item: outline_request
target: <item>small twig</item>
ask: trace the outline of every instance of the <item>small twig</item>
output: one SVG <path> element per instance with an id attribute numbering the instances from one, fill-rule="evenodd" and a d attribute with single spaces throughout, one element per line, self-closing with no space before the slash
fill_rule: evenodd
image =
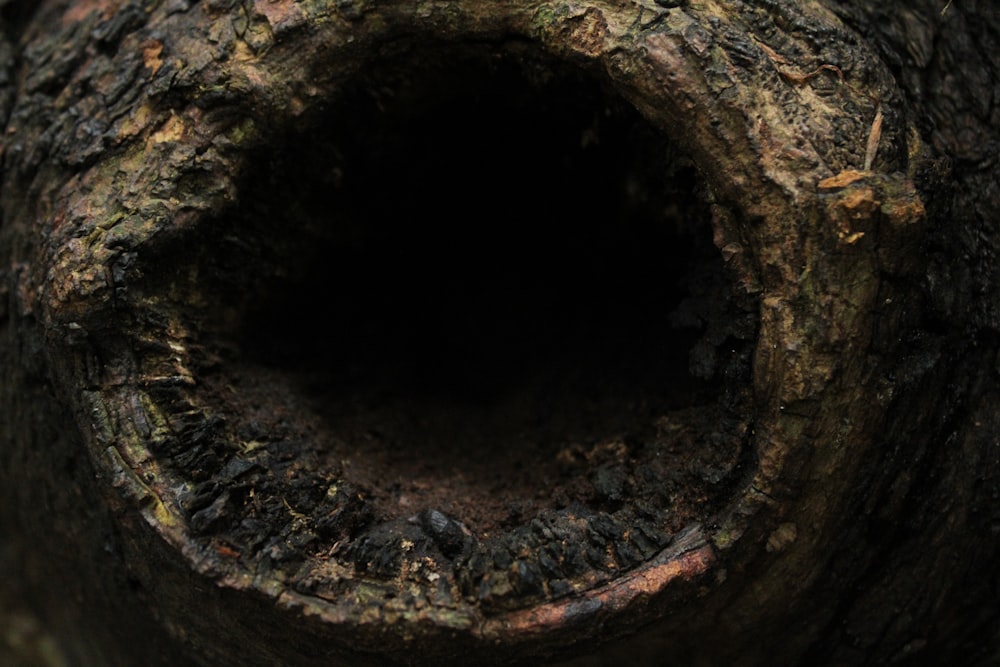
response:
<path id="1" fill-rule="evenodd" d="M 757 42 L 758 46 L 761 48 L 771 61 L 779 75 L 792 83 L 799 85 L 803 85 L 819 75 L 824 71 L 830 71 L 835 73 L 838 77 L 841 83 L 845 83 L 845 77 L 843 71 L 837 66 L 830 64 L 822 64 L 814 70 L 806 74 L 799 74 L 779 68 L 778 65 L 782 65 L 787 66 L 792 64 L 789 60 L 767 45 L 761 42 Z"/>
<path id="2" fill-rule="evenodd" d="M 940 16 L 943 17 L 948 10 L 952 4 L 953 0 L 948 0 L 948 1 L 940 13 Z"/>
<path id="3" fill-rule="evenodd" d="M 870 131 L 867 144 L 864 165 L 864 171 L 870 171 L 877 152 L 880 140 L 883 120 L 882 107 L 880 102 L 876 109 L 875 116 Z"/>
<path id="4" fill-rule="evenodd" d="M 290 514 L 294 519 L 305 519 L 306 515 L 299 512 L 292 508 L 292 507 L 284 497 L 282 497 L 282 501 L 284 505 Z"/>
<path id="5" fill-rule="evenodd" d="M 814 70 L 808 73 L 803 75 L 777 70 L 781 76 L 793 83 L 800 85 L 804 84 L 816 77 L 824 71 L 830 71 L 836 73 L 841 83 L 845 83 L 845 79 L 843 71 L 837 66 L 830 64 L 822 64 Z"/>

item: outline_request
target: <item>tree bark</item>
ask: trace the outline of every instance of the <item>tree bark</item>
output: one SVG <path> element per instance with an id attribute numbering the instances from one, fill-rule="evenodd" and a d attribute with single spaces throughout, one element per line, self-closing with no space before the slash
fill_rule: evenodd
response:
<path id="1" fill-rule="evenodd" d="M 3 534 L 9 647 L 34 635 L 34 660 L 47 664 L 363 665 L 418 664 L 990 664 L 1000 656 L 998 297 L 1000 11 L 988 2 L 665 2 L 429 2 L 0 0 L 0 117 L 4 121 L 0 222 L 0 530 Z"/>

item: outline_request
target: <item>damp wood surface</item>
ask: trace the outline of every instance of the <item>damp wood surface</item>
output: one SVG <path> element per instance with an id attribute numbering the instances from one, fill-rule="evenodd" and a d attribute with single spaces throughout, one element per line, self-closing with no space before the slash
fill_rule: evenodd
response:
<path id="1" fill-rule="evenodd" d="M 1000 13 L 990 2 L 630 2 L 394 3 L 0 0 L 0 489 L 1 564 L 22 582 L 0 597 L 14 626 L 0 640 L 55 664 L 463 664 L 661 664 L 665 654 L 684 664 L 990 664 L 997 659 L 998 454 L 997 150 Z"/>

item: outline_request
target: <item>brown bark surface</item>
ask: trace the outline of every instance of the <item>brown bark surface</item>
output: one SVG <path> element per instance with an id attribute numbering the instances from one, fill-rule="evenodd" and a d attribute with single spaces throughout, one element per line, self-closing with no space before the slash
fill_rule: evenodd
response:
<path id="1" fill-rule="evenodd" d="M 0 564 L 8 579 L 0 599 L 8 655 L 41 664 L 372 665 L 401 664 L 989 664 L 1000 656 L 998 284 L 1000 12 L 987 2 L 800 2 L 384 2 L 0 1 L 0 160 Z"/>

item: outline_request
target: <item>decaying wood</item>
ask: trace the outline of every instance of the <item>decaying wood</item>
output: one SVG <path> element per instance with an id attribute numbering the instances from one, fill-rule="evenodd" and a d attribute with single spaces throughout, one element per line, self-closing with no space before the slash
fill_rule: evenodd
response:
<path id="1" fill-rule="evenodd" d="M 1000 79 L 1000 12 L 984 3 L 913 2 L 872 10 L 867 3 L 585 2 L 61 1 L 26 3 L 0 1 L 0 112 L 4 120 L 0 233 L 0 476 L 0 528 L 14 546 L 1 562 L 17 571 L 35 613 L 71 664 L 349 664 L 664 664 L 884 664 L 892 661 L 987 662 L 996 657 L 1000 467 L 997 371 L 997 106 L 988 102 Z"/>

